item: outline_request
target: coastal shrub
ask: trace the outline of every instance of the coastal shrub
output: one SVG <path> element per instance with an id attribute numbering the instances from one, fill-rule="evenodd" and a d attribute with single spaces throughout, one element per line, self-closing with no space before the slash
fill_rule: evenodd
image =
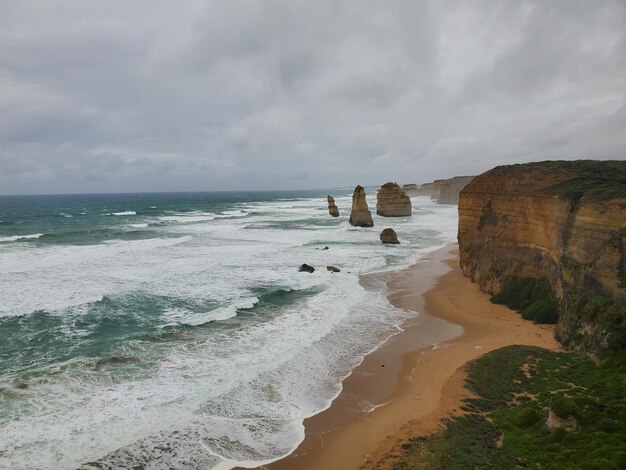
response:
<path id="1" fill-rule="evenodd" d="M 582 350 L 596 353 L 615 352 L 626 348 L 626 306 L 617 304 L 607 297 L 589 294 L 578 290 L 567 314 L 572 317 L 573 321 L 579 324 L 582 331 L 577 339 L 578 344 Z M 586 325 L 593 325 L 593 328 L 585 328 Z"/>
<path id="2" fill-rule="evenodd" d="M 553 324 L 558 322 L 558 307 L 556 301 L 549 284 L 546 279 L 532 278 L 518 278 L 514 277 L 506 280 L 503 285 L 500 292 L 490 299 L 494 303 L 507 305 L 508 307 L 521 313 L 523 318 L 534 321 L 536 323 L 546 323 Z"/>
<path id="3" fill-rule="evenodd" d="M 525 165 L 540 167 L 544 169 L 556 169 L 563 170 L 570 175 L 570 179 L 556 184 L 549 188 L 548 192 L 568 199 L 576 201 L 582 198 L 597 200 L 606 200 L 618 197 L 624 197 L 626 184 L 626 161 L 615 161 L 600 162 L 589 160 L 579 160 L 577 161 L 550 161 L 531 163 Z"/>
<path id="4" fill-rule="evenodd" d="M 554 413 L 558 416 L 562 418 L 567 418 L 571 416 L 576 417 L 578 416 L 578 408 L 575 402 L 571 399 L 567 397 L 558 395 L 553 397 L 549 404 L 550 407 Z"/>
<path id="5" fill-rule="evenodd" d="M 536 323 L 541 324 L 554 324 L 558 322 L 557 306 L 555 301 L 551 299 L 548 300 L 542 299 L 531 304 L 522 311 L 522 317 L 528 320 L 532 320 Z"/>
<path id="6" fill-rule="evenodd" d="M 626 349 L 604 357 L 597 363 L 578 353 L 558 353 L 527 346 L 509 346 L 489 353 L 468 365 L 466 387 L 476 395 L 465 402 L 466 415 L 447 420 L 445 430 L 433 435 L 413 440 L 398 453 L 392 467 L 396 469 L 483 469 L 540 468 L 544 470 L 579 469 L 626 469 Z M 549 433 L 545 428 L 549 407 L 561 418 L 575 417 L 579 427 L 574 431 L 568 431 L 561 427 Z M 521 401 L 520 396 L 531 397 Z"/>

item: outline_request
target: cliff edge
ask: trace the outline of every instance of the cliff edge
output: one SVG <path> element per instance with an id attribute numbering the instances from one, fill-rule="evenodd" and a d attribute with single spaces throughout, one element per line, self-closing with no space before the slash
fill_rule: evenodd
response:
<path id="1" fill-rule="evenodd" d="M 524 286 L 523 279 L 543 279 L 549 284 L 558 309 L 557 337 L 567 347 L 597 352 L 626 348 L 626 161 L 582 161 L 553 161 L 496 167 L 472 180 L 460 193 L 458 236 L 461 268 L 465 276 L 478 283 L 482 290 L 491 294 L 501 294 L 509 286 Z"/>

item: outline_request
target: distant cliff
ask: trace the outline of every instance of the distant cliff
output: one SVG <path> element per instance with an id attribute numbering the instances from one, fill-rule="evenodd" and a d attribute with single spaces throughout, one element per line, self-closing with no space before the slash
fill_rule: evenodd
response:
<path id="1" fill-rule="evenodd" d="M 461 192 L 459 204 L 459 232 L 460 262 L 463 273 L 488 293 L 498 294 L 509 286 L 526 286 L 521 280 L 533 278 L 546 280 L 552 290 L 558 311 L 557 336 L 566 347 L 595 351 L 626 348 L 626 161 L 552 161 L 497 167 L 475 178 Z"/>
<path id="2" fill-rule="evenodd" d="M 434 187 L 433 192 L 437 196 L 433 198 L 440 204 L 458 204 L 459 200 L 459 194 L 476 176 L 459 176 L 448 179 L 440 180 L 433 182 Z"/>
<path id="3" fill-rule="evenodd" d="M 434 200 L 440 204 L 457 204 L 459 199 L 459 193 L 475 176 L 458 176 L 453 178 L 436 180 L 431 183 L 425 183 L 419 186 L 412 184 L 408 184 L 401 187 L 409 197 L 419 196 L 427 196 Z"/>

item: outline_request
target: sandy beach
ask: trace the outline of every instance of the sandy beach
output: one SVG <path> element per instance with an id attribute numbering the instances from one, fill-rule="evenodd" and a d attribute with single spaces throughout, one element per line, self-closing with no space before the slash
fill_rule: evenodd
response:
<path id="1" fill-rule="evenodd" d="M 447 416 L 460 413 L 461 400 L 470 393 L 463 386 L 465 377 L 463 367 L 466 363 L 492 350 L 514 344 L 534 345 L 554 350 L 561 348 L 554 338 L 552 326 L 536 325 L 503 306 L 491 304 L 488 296 L 463 276 L 458 266 L 458 257 L 456 244 L 434 252 L 408 269 L 393 274 L 387 283 L 389 300 L 396 307 L 420 313 L 404 323 L 403 330 L 366 358 L 343 383 L 343 390 L 328 409 L 305 421 L 306 437 L 293 454 L 266 467 L 273 470 L 292 469 L 354 469 L 385 468 L 395 447 L 411 436 L 429 434 L 441 427 L 441 420 Z"/>

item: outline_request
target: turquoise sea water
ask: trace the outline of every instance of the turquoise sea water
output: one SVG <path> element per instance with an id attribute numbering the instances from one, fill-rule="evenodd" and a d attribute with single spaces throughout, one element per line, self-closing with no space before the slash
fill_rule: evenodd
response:
<path id="1" fill-rule="evenodd" d="M 359 283 L 359 274 L 390 271 L 412 264 L 427 252 L 456 238 L 456 206 L 438 206 L 425 198 L 413 198 L 413 217 L 385 219 L 374 216 L 375 229 L 359 229 L 348 226 L 351 191 L 333 191 L 342 216 L 334 219 L 328 215 L 324 191 L 92 195 L 0 197 L 0 468 L 96 468 L 89 461 L 114 468 L 145 464 L 146 468 L 251 465 L 276 459 L 291 451 L 303 437 L 302 419 L 323 410 L 339 392 L 341 380 L 367 354 L 398 329 L 409 313 L 392 308 L 384 294 L 384 284 L 366 291 Z M 387 225 L 395 228 L 403 244 L 383 247 L 377 236 Z M 314 274 L 297 273 L 297 267 L 305 262 L 318 268 Z M 324 268 L 331 263 L 343 271 L 333 275 Z M 369 191 L 370 209 L 375 209 L 375 191 Z"/>

